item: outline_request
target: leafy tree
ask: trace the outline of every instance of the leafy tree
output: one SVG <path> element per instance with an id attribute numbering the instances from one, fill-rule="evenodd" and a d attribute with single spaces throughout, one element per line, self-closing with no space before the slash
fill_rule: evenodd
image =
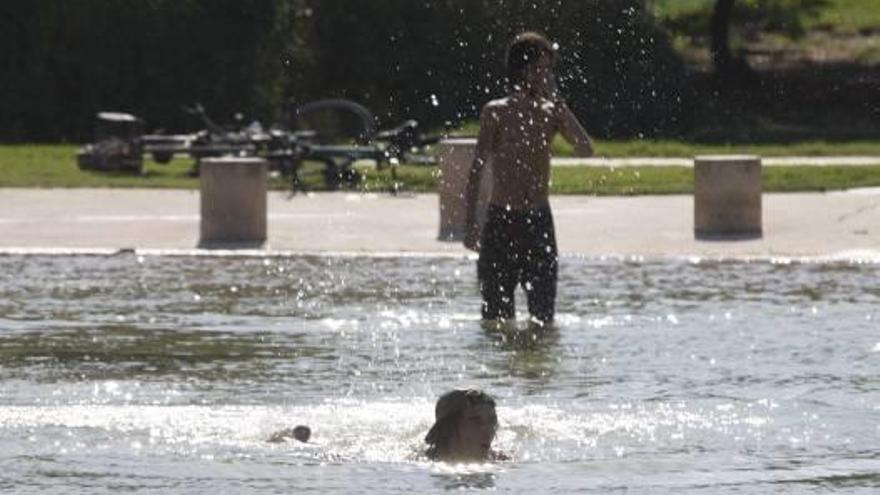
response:
<path id="1" fill-rule="evenodd" d="M 722 73 L 727 73 L 731 72 L 734 65 L 730 47 L 730 41 L 729 28 L 735 0 L 716 0 L 715 6 L 713 10 L 710 24 L 711 50 L 713 62 L 717 72 Z"/>
<path id="2" fill-rule="evenodd" d="M 740 0 L 740 10 L 735 10 L 736 4 L 735 0 L 716 0 L 711 21 L 711 50 L 716 71 L 721 74 L 732 74 L 748 65 L 743 59 L 734 60 L 730 47 L 730 25 L 736 13 L 744 21 L 764 31 L 780 32 L 794 38 L 804 35 L 803 20 L 805 16 L 815 16 L 828 4 L 828 0 Z"/>
<path id="3" fill-rule="evenodd" d="M 309 97 L 344 96 L 366 103 L 389 124 L 411 117 L 432 125 L 474 118 L 485 100 L 502 95 L 505 87 L 503 62 L 505 46 L 514 34 L 526 29 L 542 31 L 559 43 L 562 57 L 561 82 L 573 108 L 583 117 L 592 131 L 601 135 L 651 133 L 680 126 L 688 110 L 683 97 L 683 68 L 663 33 L 656 29 L 639 0 L 600 0 L 535 2 L 530 0 L 448 0 L 428 2 L 405 0 L 354 2 L 343 0 L 311 0 L 313 20 L 310 42 L 314 63 L 309 84 L 300 94 Z"/>
<path id="4" fill-rule="evenodd" d="M 0 45 L 3 49 L 0 103 L 5 110 L 0 117 L 0 140 L 84 140 L 90 137 L 92 116 L 99 110 L 129 111 L 144 117 L 151 126 L 182 127 L 192 124 L 180 108 L 199 100 L 221 120 L 236 111 L 271 120 L 279 115 L 286 86 L 283 53 L 296 43 L 294 16 L 289 14 L 299 0 L 82 0 L 75 2 L 60 0 L 11 0 L 0 3 Z"/>
<path id="5" fill-rule="evenodd" d="M 744 58 L 735 56 L 731 46 L 731 29 L 737 27 L 750 32 L 768 32 L 779 33 L 795 39 L 805 34 L 804 22 L 807 18 L 816 16 L 829 4 L 827 0 L 707 0 L 695 9 L 687 13 L 671 18 L 663 19 L 663 23 L 672 31 L 690 36 L 695 39 L 708 38 L 714 66 L 717 73 L 724 75 L 732 75 L 748 70 L 748 64 Z"/>
<path id="6" fill-rule="evenodd" d="M 506 42 L 517 32 L 527 29 L 543 31 L 560 44 L 563 61 L 561 82 L 573 108 L 601 135 L 654 133 L 680 125 L 687 112 L 682 66 L 664 35 L 644 12 L 643 0 L 437 0 L 427 1 L 397 0 L 117 0 L 7 0 L 0 3 L 0 68 L 4 74 L 0 81 L 0 140 L 85 140 L 91 137 L 92 116 L 99 110 L 129 111 L 146 119 L 149 128 L 181 129 L 195 125 L 180 109 L 198 100 L 222 124 L 235 111 L 270 123 L 282 117 L 288 97 L 300 102 L 323 97 L 348 97 L 370 106 L 387 126 L 411 117 L 431 126 L 475 117 L 484 102 L 505 92 L 503 61 Z"/>

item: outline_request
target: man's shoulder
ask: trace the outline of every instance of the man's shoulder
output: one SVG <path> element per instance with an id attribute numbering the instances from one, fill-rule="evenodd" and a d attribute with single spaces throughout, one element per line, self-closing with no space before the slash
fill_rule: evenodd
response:
<path id="1" fill-rule="evenodd" d="M 481 120 L 490 117 L 497 121 L 497 120 L 501 120 L 510 108 L 510 101 L 509 97 L 500 98 L 491 100 L 484 105 L 481 112 Z"/>
<path id="2" fill-rule="evenodd" d="M 510 97 L 502 97 L 504 98 L 499 98 L 491 100 L 484 105 L 483 110 L 495 110 L 503 108 L 509 107 L 510 103 Z"/>

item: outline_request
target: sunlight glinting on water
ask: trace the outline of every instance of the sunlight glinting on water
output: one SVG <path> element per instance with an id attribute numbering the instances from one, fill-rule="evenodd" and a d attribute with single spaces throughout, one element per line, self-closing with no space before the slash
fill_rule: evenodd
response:
<path id="1" fill-rule="evenodd" d="M 251 406 L 169 406 L 120 405 L 30 406 L 0 406 L 0 428 L 26 436 L 29 444 L 39 450 L 63 440 L 68 452 L 75 450 L 85 452 L 104 443 L 127 443 L 138 451 L 172 451 L 182 455 L 219 448 L 233 448 L 256 455 L 267 450 L 283 448 L 266 441 L 273 432 L 299 424 L 313 425 L 313 436 L 308 445 L 290 441 L 294 452 L 321 460 L 345 460 L 351 462 L 417 462 L 423 434 L 431 424 L 432 404 L 427 401 L 370 402 L 352 399 L 342 399 L 311 406 L 281 407 Z M 728 404 L 705 410 L 679 403 L 644 406 L 627 404 L 613 405 L 608 410 L 576 413 L 550 406 L 499 407 L 499 415 L 503 418 L 498 435 L 498 448 L 525 462 L 568 462 L 595 459 L 597 454 L 622 456 L 631 450 L 642 450 L 653 444 L 662 449 L 687 448 L 689 441 L 704 443 L 712 436 L 736 436 L 743 442 L 757 444 L 761 439 L 763 427 L 771 421 L 765 407 L 753 404 L 738 408 Z M 55 432 L 67 432 L 59 438 Z"/>
<path id="2" fill-rule="evenodd" d="M 481 324 L 472 259 L 346 258 L 54 257 L 0 256 L 0 442 L 13 480 L 39 488 L 79 482 L 80 494 L 106 483 L 173 490 L 177 486 L 265 486 L 284 491 L 372 484 L 398 493 L 405 485 L 425 490 L 504 489 L 571 493 L 589 480 L 599 493 L 635 487 L 651 493 L 713 493 L 755 485 L 765 488 L 778 479 L 790 484 L 869 483 L 880 433 L 874 360 L 880 351 L 875 326 L 880 292 L 875 287 L 877 264 L 711 261 L 654 262 L 635 259 L 562 259 L 556 326 L 543 329 L 528 323 L 525 300 L 518 294 L 516 324 Z M 515 459 L 508 464 L 448 466 L 419 459 L 437 396 L 451 388 L 482 387 L 498 400 L 499 431 L 494 447 Z M 299 424 L 311 426 L 311 443 L 265 441 L 275 432 Z"/>

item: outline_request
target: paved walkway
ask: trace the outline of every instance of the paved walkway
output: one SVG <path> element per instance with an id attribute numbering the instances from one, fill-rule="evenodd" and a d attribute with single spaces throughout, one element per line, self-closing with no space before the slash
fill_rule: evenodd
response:
<path id="1" fill-rule="evenodd" d="M 551 200 L 554 209 L 560 250 L 568 254 L 600 255 L 765 257 L 784 256 L 834 256 L 880 259 L 880 189 L 864 189 L 844 193 L 765 194 L 763 198 L 764 238 L 746 241 L 696 241 L 693 236 L 693 197 L 688 195 L 624 197 L 554 196 Z M 90 249 L 193 250 L 199 241 L 199 192 L 193 191 L 129 189 L 0 189 L 0 252 L 41 250 Z M 278 191 L 269 194 L 269 252 L 318 252 L 467 254 L 458 243 L 438 241 L 438 197 L 433 194 L 391 196 L 386 194 L 322 193 L 292 196 Z"/>

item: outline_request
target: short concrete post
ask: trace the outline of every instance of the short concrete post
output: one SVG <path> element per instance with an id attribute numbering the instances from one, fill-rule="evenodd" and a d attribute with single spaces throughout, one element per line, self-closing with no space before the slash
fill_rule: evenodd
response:
<path id="1" fill-rule="evenodd" d="M 241 157 L 204 158 L 200 165 L 200 187 L 201 233 L 199 246 L 207 248 L 258 248 L 263 246 L 267 237 L 267 190 L 266 185 L 267 165 L 265 160 L 259 158 Z"/>
<path id="2" fill-rule="evenodd" d="M 744 239 L 762 237 L 762 207 L 761 160 L 758 156 L 722 156 L 697 156 L 694 160 L 694 225 L 695 237 L 699 239 Z"/>
<path id="3" fill-rule="evenodd" d="M 458 241 L 463 239 L 466 225 L 465 193 L 471 166 L 474 158 L 477 140 L 473 138 L 452 138 L 442 140 L 436 145 L 437 155 L 440 169 L 439 196 L 440 223 L 438 239 L 446 241 Z M 491 173 L 491 163 L 484 167 L 481 177 L 480 191 L 477 206 L 477 220 L 482 226 L 485 222 L 492 184 Z"/>

